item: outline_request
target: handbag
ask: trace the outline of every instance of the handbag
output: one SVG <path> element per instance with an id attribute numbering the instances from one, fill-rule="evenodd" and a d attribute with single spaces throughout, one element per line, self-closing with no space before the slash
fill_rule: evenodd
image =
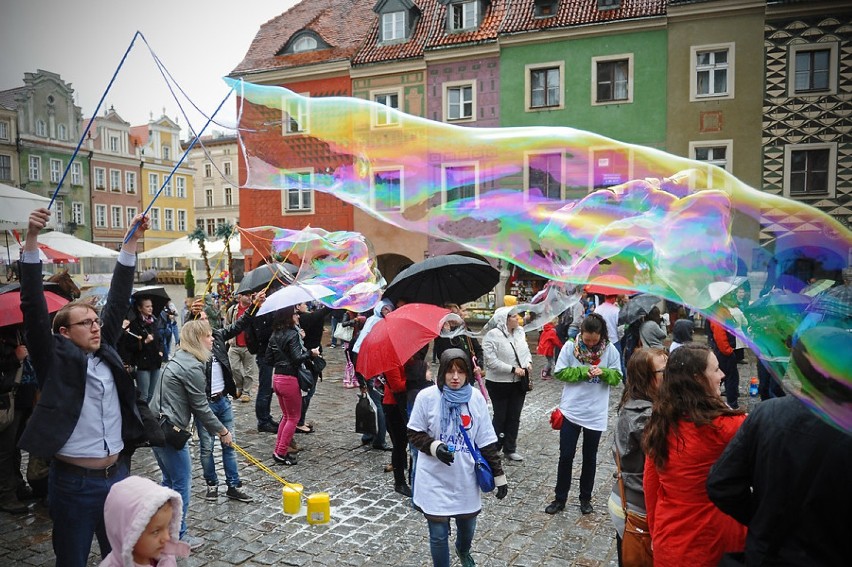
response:
<path id="1" fill-rule="evenodd" d="M 4 430 L 14 422 L 15 412 L 15 397 L 17 388 L 21 381 L 23 372 L 23 364 L 15 372 L 15 378 L 9 390 L 0 394 L 0 431 Z"/>
<path id="2" fill-rule="evenodd" d="M 354 331 L 354 326 L 344 326 L 338 323 L 333 334 L 333 338 L 337 339 L 344 342 L 351 342 Z"/>
<path id="3" fill-rule="evenodd" d="M 183 449 L 188 441 L 191 437 L 191 433 L 179 426 L 173 423 L 167 415 L 160 413 L 158 420 L 159 426 L 163 433 L 165 439 L 165 443 L 178 451 Z M 164 382 L 166 376 L 165 371 L 172 362 L 170 362 L 164 370 L 159 385 L 159 407 L 162 408 L 162 398 Z"/>
<path id="4" fill-rule="evenodd" d="M 460 423 L 460 430 L 467 446 L 474 461 L 474 468 L 478 484 L 482 492 L 488 493 L 495 489 L 495 482 L 493 473 L 491 468 L 478 449 L 470 440 L 464 427 Z"/>
<path id="5" fill-rule="evenodd" d="M 628 510 L 626 506 L 626 499 L 622 474 L 619 450 L 615 446 L 615 453 L 617 469 L 617 475 L 622 505 L 625 516 L 625 526 L 622 541 L 622 549 L 621 553 L 622 563 L 625 567 L 653 567 L 653 555 L 651 537 L 646 518 L 634 512 Z"/>
<path id="6" fill-rule="evenodd" d="M 360 395 L 355 408 L 356 424 L 355 429 L 356 433 L 375 435 L 378 429 L 378 416 L 375 404 L 368 394 L 366 393 Z"/>
<path id="7" fill-rule="evenodd" d="M 303 363 L 299 368 L 297 372 L 297 376 L 300 389 L 303 392 L 308 392 L 316 385 L 316 378 L 313 372 Z"/>
<path id="8" fill-rule="evenodd" d="M 528 369 L 524 368 L 524 375 L 518 379 L 518 383 L 522 391 L 524 392 L 533 391 L 533 386 Z M 518 364 L 518 368 L 522 368 L 517 352 L 514 346 L 511 341 L 511 336 L 509 339 L 509 343 L 515 355 L 516 363 Z"/>
<path id="9" fill-rule="evenodd" d="M 564 415 L 558 406 L 551 412 L 549 420 L 552 430 L 561 430 L 564 418 Z"/>

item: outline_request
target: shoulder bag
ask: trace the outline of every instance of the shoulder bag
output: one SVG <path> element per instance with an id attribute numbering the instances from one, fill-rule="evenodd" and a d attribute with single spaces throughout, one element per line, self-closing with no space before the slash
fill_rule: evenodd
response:
<path id="1" fill-rule="evenodd" d="M 13 382 L 8 391 L 4 392 L 0 395 L 0 432 L 9 427 L 14 422 L 15 412 L 15 399 L 16 391 L 21 381 L 23 370 L 23 363 L 15 372 L 15 377 Z"/>
<path id="2" fill-rule="evenodd" d="M 518 383 L 521 388 L 521 390 L 525 392 L 533 390 L 533 385 L 530 376 L 529 370 L 521 365 L 518 354 L 512 341 L 512 337 L 508 337 L 509 343 L 515 355 L 516 363 L 518 364 L 518 368 L 524 369 L 524 375 L 520 377 Z"/>
<path id="3" fill-rule="evenodd" d="M 620 455 L 616 445 L 614 448 L 617 468 L 617 475 L 622 505 L 625 517 L 625 526 L 622 541 L 621 559 L 623 565 L 635 567 L 653 567 L 653 557 L 651 537 L 646 518 L 627 509 L 625 492 L 621 467 Z"/>
<path id="4" fill-rule="evenodd" d="M 335 330 L 333 334 L 333 338 L 340 340 L 344 342 L 351 342 L 354 330 L 354 326 L 344 326 L 341 324 L 337 324 Z"/>
<path id="5" fill-rule="evenodd" d="M 478 484 L 482 492 L 492 492 L 495 488 L 495 482 L 493 473 L 489 464 L 484 458 L 479 450 L 471 441 L 463 425 L 459 424 L 460 431 L 475 463 L 475 472 Z"/>
<path id="6" fill-rule="evenodd" d="M 160 382 L 160 393 L 159 402 L 160 412 L 158 420 L 159 425 L 164 435 L 166 444 L 174 449 L 179 451 L 183 449 L 191 436 L 190 432 L 173 423 L 168 416 L 162 413 L 162 394 L 164 385 L 165 371 L 173 361 L 170 361 L 163 370 Z"/>

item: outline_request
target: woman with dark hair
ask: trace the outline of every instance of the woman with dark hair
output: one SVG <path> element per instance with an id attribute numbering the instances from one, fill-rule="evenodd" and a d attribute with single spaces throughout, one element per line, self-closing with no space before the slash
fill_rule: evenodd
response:
<path id="1" fill-rule="evenodd" d="M 559 407 L 564 417 L 560 433 L 560 451 L 554 500 L 545 509 L 546 514 L 554 514 L 564 510 L 571 483 L 572 466 L 580 434 L 583 434 L 582 466 L 580 481 L 580 509 L 583 514 L 593 513 L 591 499 L 595 476 L 597 451 L 600 439 L 607 426 L 610 387 L 621 382 L 621 365 L 619 352 L 609 340 L 606 321 L 599 314 L 591 313 L 583 321 L 578 338 L 568 342 L 561 351 L 555 367 L 555 378 L 565 382 Z"/>
<path id="2" fill-rule="evenodd" d="M 283 414 L 278 427 L 276 446 L 272 456 L 276 463 L 287 465 L 294 465 L 298 462 L 290 453 L 290 448 L 302 410 L 302 395 L 297 376 L 299 369 L 303 363 L 312 357 L 319 356 L 319 348 L 316 347 L 309 351 L 304 346 L 300 332 L 297 328 L 300 315 L 293 305 L 277 312 L 273 325 L 273 333 L 269 340 L 266 352 L 266 363 L 273 367 L 273 390 L 277 396 Z"/>
<path id="3" fill-rule="evenodd" d="M 153 313 L 153 304 L 150 298 L 144 297 L 136 300 L 136 316 L 131 322 L 125 334 L 132 336 L 126 349 L 132 354 L 132 364 L 136 369 L 136 374 L 137 387 L 145 400 L 150 402 L 160 374 L 160 368 L 163 360 L 162 343 L 158 326 L 157 319 Z"/>
<path id="4" fill-rule="evenodd" d="M 618 478 L 614 483 L 608 504 L 611 519 L 616 530 L 616 538 L 619 566 L 621 566 L 621 547 L 625 524 L 624 507 L 644 517 L 646 514 L 643 481 L 645 456 L 641 445 L 644 428 L 651 415 L 652 403 L 656 396 L 656 392 L 663 377 L 668 356 L 664 350 L 655 348 L 642 348 L 635 350 L 627 366 L 627 378 L 622 398 L 618 406 L 618 418 L 614 436 L 613 453 L 618 455 L 626 502 L 623 506 Z"/>
<path id="5" fill-rule="evenodd" d="M 491 467 L 497 487 L 496 496 L 500 500 L 507 495 L 508 488 L 497 446 L 497 436 L 492 425 L 486 401 L 478 389 L 471 386 L 473 379 L 472 364 L 467 354 L 460 349 L 451 348 L 444 351 L 440 360 L 436 385 L 426 388 L 417 395 L 408 425 L 408 439 L 421 453 L 417 461 L 414 483 L 414 502 L 424 514 L 428 523 L 431 555 L 434 567 L 450 567 L 449 542 L 450 519 L 455 517 L 457 533 L 455 547 L 463 567 L 476 565 L 470 553 L 478 515 L 481 510 L 481 492 L 475 475 L 473 458 L 461 433 L 462 427 L 473 445 L 477 446 Z"/>
<path id="6" fill-rule="evenodd" d="M 668 360 L 664 379 L 658 389 L 651 416 L 645 428 L 643 446 L 646 455 L 643 486 L 656 566 L 716 566 L 725 553 L 743 551 L 747 529 L 715 507 L 708 498 L 706 483 L 709 471 L 745 419 L 744 412 L 729 408 L 721 398 L 720 385 L 725 376 L 714 353 L 706 346 L 688 342 L 676 350 Z"/>
<path id="7" fill-rule="evenodd" d="M 646 316 L 645 320 L 640 329 L 641 345 L 647 348 L 663 348 L 663 341 L 667 335 L 662 326 L 662 320 L 660 311 L 658 307 L 654 305 Z"/>

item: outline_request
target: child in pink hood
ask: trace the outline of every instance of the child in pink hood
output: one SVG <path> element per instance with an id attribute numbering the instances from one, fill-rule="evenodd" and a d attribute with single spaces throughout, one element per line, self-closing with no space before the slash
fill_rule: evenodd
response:
<path id="1" fill-rule="evenodd" d="M 190 550 L 189 545 L 178 540 L 182 513 L 182 500 L 178 493 L 143 477 L 131 476 L 113 485 L 106 499 L 104 513 L 107 534 L 112 550 L 99 567 L 177 567 L 176 556 L 187 557 Z"/>
<path id="2" fill-rule="evenodd" d="M 547 361 L 546 366 L 542 369 L 541 374 L 542 379 L 548 379 L 552 377 L 552 370 L 556 359 L 563 344 L 556 332 L 554 324 L 551 322 L 545 324 L 542 329 L 537 349 L 537 354 L 545 356 Z"/>

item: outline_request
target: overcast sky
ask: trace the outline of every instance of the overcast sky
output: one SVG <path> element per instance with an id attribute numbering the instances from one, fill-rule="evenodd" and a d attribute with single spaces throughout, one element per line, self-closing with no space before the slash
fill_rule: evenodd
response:
<path id="1" fill-rule="evenodd" d="M 24 73 L 41 69 L 57 73 L 73 87 L 84 117 L 91 116 L 136 31 L 144 35 L 151 48 L 192 101 L 210 116 L 229 90 L 221 78 L 229 73 L 243 58 L 260 26 L 293 6 L 299 0 L 148 0 L 143 2 L 119 0 L 0 0 L 0 90 L 23 86 Z M 133 125 L 147 124 L 151 112 L 157 118 L 164 112 L 173 119 L 177 117 L 185 136 L 187 124 L 161 76 L 145 43 L 138 38 L 99 112 L 112 105 L 121 116 Z M 236 105 L 232 96 L 217 116 L 217 120 L 233 125 Z M 197 114 L 184 98 L 181 103 L 197 131 L 203 126 L 206 119 Z"/>

